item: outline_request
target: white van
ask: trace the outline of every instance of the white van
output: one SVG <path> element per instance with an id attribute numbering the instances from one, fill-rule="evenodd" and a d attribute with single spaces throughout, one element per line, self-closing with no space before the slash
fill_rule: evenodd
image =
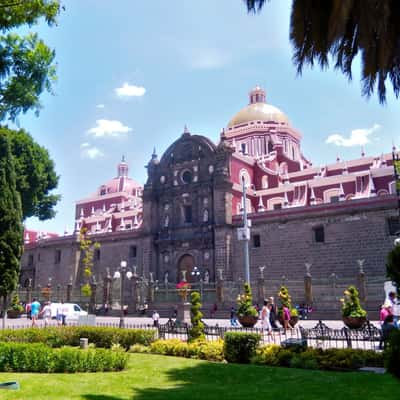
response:
<path id="1" fill-rule="evenodd" d="M 81 316 L 87 316 L 88 314 L 86 311 L 82 310 L 80 306 L 78 304 L 70 303 L 51 303 L 51 317 L 56 319 L 57 315 L 57 310 L 62 310 L 62 314 L 66 315 L 66 321 L 70 320 L 78 320 L 80 315 Z"/>

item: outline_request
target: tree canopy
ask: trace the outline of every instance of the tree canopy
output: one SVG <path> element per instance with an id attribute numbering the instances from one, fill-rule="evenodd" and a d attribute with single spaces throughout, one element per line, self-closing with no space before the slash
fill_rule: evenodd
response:
<path id="1" fill-rule="evenodd" d="M 324 68 L 328 67 L 330 58 L 336 68 L 351 80 L 353 62 L 359 54 L 361 61 L 361 71 L 362 93 L 365 97 L 370 97 L 376 89 L 381 104 L 386 102 L 387 80 L 391 83 L 396 99 L 400 93 L 400 0 L 293 0 L 290 25 L 290 40 L 294 49 L 293 60 L 300 75 L 305 64 L 313 67 L 315 63 Z M 261 11 L 267 0 L 244 0 L 249 12 L 257 13 Z"/>
<path id="2" fill-rule="evenodd" d="M 20 258 L 22 253 L 23 237 L 22 215 L 21 208 L 20 197 L 16 189 L 16 178 L 11 148 L 8 136 L 0 131 L 0 295 L 3 299 L 3 312 L 7 305 L 7 297 L 16 287 L 18 280 L 20 265 Z"/>
<path id="3" fill-rule="evenodd" d="M 40 94 L 45 90 L 51 92 L 52 84 L 56 78 L 56 67 L 54 63 L 55 54 L 35 33 L 30 33 L 24 36 L 9 31 L 25 25 L 31 26 L 36 23 L 43 17 L 50 26 L 56 23 L 56 18 L 60 11 L 61 7 L 59 0 L 0 0 L 0 122 L 8 119 L 14 121 L 20 113 L 25 113 L 32 108 L 37 114 L 41 107 L 39 99 Z"/>
<path id="4" fill-rule="evenodd" d="M 45 220 L 54 217 L 55 213 L 54 208 L 61 196 L 49 193 L 57 187 L 59 178 L 56 174 L 55 170 L 54 163 L 51 159 L 47 150 L 34 141 L 30 134 L 22 129 L 17 131 L 6 128 L 0 128 L 0 134 L 9 139 L 11 152 L 14 158 L 16 178 L 16 188 L 20 195 L 22 204 L 22 215 L 23 219 L 34 216 L 39 218 L 39 220 Z"/>

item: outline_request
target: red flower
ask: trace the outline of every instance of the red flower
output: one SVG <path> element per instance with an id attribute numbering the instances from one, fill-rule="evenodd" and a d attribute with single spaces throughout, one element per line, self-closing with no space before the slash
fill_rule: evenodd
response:
<path id="1" fill-rule="evenodd" d="M 180 282 L 176 285 L 177 290 L 178 289 L 190 289 L 191 287 L 191 286 L 188 282 L 184 281 L 182 281 Z"/>

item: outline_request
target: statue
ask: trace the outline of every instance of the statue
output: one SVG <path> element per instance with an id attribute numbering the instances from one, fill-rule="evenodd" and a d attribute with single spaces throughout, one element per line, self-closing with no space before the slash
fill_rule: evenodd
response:
<path id="1" fill-rule="evenodd" d="M 154 281 L 153 276 L 153 272 L 149 272 L 149 275 L 150 283 L 153 283 Z"/>
<path id="2" fill-rule="evenodd" d="M 203 213 L 203 222 L 208 222 L 209 218 L 209 213 L 207 209 L 205 209 Z"/>
<path id="3" fill-rule="evenodd" d="M 169 273 L 167 270 L 164 274 L 164 284 L 167 286 L 169 282 Z"/>
<path id="4" fill-rule="evenodd" d="M 219 270 L 218 268 L 219 276 L 219 280 L 223 280 L 223 270 L 221 267 Z"/>
<path id="5" fill-rule="evenodd" d="M 164 227 L 168 227 L 169 225 L 169 217 L 170 216 L 166 215 L 164 221 Z"/>
<path id="6" fill-rule="evenodd" d="M 207 284 L 209 283 L 209 278 L 210 280 L 209 273 L 208 269 L 207 269 L 204 274 L 204 278 L 203 282 Z"/>
<path id="7" fill-rule="evenodd" d="M 260 278 L 263 279 L 264 279 L 264 272 L 263 272 L 266 267 L 267 266 L 260 266 L 259 268 L 260 274 Z"/>
<path id="8" fill-rule="evenodd" d="M 186 275 L 187 271 L 185 270 L 183 270 L 181 271 L 182 275 L 182 281 L 186 282 Z"/>

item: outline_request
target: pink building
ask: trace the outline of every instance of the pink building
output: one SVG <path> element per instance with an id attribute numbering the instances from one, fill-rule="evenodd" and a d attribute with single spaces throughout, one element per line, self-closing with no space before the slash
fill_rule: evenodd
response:
<path id="1" fill-rule="evenodd" d="M 337 159 L 335 163 L 314 167 L 310 161 L 303 156 L 301 149 L 301 134 L 292 127 L 287 116 L 279 109 L 267 103 L 264 89 L 257 87 L 251 91 L 249 104 L 233 116 L 221 134 L 221 139 L 233 147 L 234 151 L 231 161 L 231 179 L 233 183 L 233 191 L 232 214 L 239 214 L 242 207 L 242 179 L 244 179 L 247 189 L 247 209 L 249 213 L 296 207 L 309 206 L 325 203 L 341 202 L 354 199 L 363 199 L 395 193 L 395 187 L 392 163 L 392 154 L 384 154 L 374 157 L 366 157 L 362 151 L 360 159 L 348 161 Z"/>
<path id="2" fill-rule="evenodd" d="M 90 233 L 94 234 L 99 233 L 109 233 L 113 232 L 135 230 L 139 229 L 142 223 L 142 186 L 132 179 L 128 177 L 128 165 L 123 157 L 117 168 L 117 176 L 99 187 L 97 191 L 89 197 L 76 202 L 75 221 L 75 233 L 79 232 L 82 227 L 86 227 Z"/>

